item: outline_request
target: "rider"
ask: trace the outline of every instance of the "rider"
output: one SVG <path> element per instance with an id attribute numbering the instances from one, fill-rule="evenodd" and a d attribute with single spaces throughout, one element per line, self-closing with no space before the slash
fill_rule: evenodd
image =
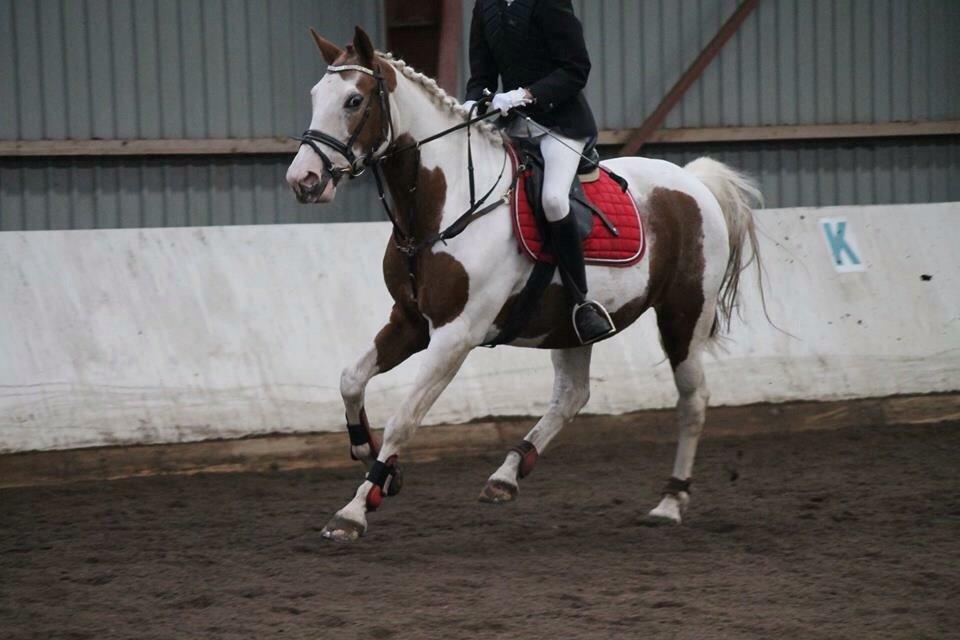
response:
<path id="1" fill-rule="evenodd" d="M 471 76 L 467 84 L 465 106 L 469 108 L 487 92 L 495 92 L 501 79 L 504 91 L 493 96 L 491 106 L 505 115 L 519 106 L 534 122 L 521 118 L 514 112 L 505 121 L 506 132 L 512 137 L 525 138 L 539 145 L 544 161 L 542 204 L 549 226 L 553 249 L 576 302 L 573 317 L 579 339 L 584 345 L 611 334 L 615 330 L 609 315 L 598 302 L 586 300 L 587 286 L 583 253 L 577 224 L 570 212 L 569 194 L 586 142 L 597 135 L 597 126 L 582 91 L 586 84 L 591 66 L 580 23 L 573 10 L 571 0 L 477 0 L 473 10 L 470 38 L 470 58 Z M 547 127 L 555 137 L 546 134 Z"/>

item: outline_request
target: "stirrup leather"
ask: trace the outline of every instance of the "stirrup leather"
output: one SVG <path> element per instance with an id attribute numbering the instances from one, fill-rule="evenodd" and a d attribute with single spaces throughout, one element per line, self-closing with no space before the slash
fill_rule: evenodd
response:
<path id="1" fill-rule="evenodd" d="M 588 299 L 574 305 L 572 312 L 571 319 L 578 341 L 582 344 L 590 344 L 612 335 L 616 332 L 616 328 L 612 319 L 608 311 L 599 303 Z M 606 333 L 601 334 L 585 342 L 581 335 L 579 327 L 577 323 L 577 314 L 580 309 L 589 306 L 594 308 L 599 314 L 605 318 L 610 328 Z"/>

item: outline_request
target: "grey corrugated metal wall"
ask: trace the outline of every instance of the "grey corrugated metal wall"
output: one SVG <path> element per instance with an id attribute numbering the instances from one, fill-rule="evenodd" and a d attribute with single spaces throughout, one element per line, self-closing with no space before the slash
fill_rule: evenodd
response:
<path id="1" fill-rule="evenodd" d="M 952 35 L 960 31 L 960 2 L 949 0 L 763 0 L 668 116 L 665 128 L 889 122 L 911 120 L 960 119 L 960 41 Z M 587 94 L 601 130 L 635 127 L 650 113 L 738 5 L 739 0 L 574 0 L 575 9 L 581 18 L 593 66 Z M 461 60 L 461 93 L 468 75 L 468 42 L 464 37 Z M 468 35 L 472 0 L 464 0 L 464 33 Z"/>
<path id="2" fill-rule="evenodd" d="M 644 155 L 662 158 L 682 165 L 702 155 L 708 155 L 745 171 L 758 178 L 767 206 L 821 206 L 825 204 L 877 204 L 960 201 L 960 140 L 944 138 L 878 139 L 869 142 L 859 140 L 685 145 L 652 145 L 643 149 Z"/>
<path id="3" fill-rule="evenodd" d="M 306 30 L 312 25 L 337 43 L 351 40 L 354 24 L 364 25 L 378 42 L 384 39 L 383 0 L 320 1 L 309 0 L 0 0 L 0 139 L 207 138 L 288 136 L 306 129 L 310 115 L 309 90 L 325 67 Z M 290 155 L 138 158 L 0 158 L 0 230 L 270 223 L 379 219 L 379 203 L 368 184 L 340 190 L 335 204 L 323 207 L 298 205 L 283 180 Z"/>
<path id="4" fill-rule="evenodd" d="M 665 128 L 865 123 L 960 120 L 960 38 L 960 2 L 953 0 L 763 0 L 665 120 Z M 960 200 L 960 137 L 646 146 L 641 154 L 682 164 L 700 155 L 711 155 L 758 176 L 768 206 L 800 206 L 918 202 Z M 573 0 L 581 18 L 593 65 L 587 94 L 601 130 L 638 127 L 737 6 L 739 0 Z M 469 73 L 467 39 L 461 55 L 461 93 Z M 468 33 L 472 0 L 465 0 L 464 33 Z"/>
<path id="5" fill-rule="evenodd" d="M 763 0 L 667 118 L 665 127 L 690 127 L 852 123 L 954 119 L 960 117 L 960 86 L 952 80 L 960 76 L 960 40 L 952 36 L 960 26 L 960 2 L 949 0 Z M 634 126 L 655 108 L 661 98 L 734 10 L 738 0 L 602 0 L 578 0 L 595 70 L 603 80 L 591 83 L 587 94 L 604 129 Z"/>
<path id="6" fill-rule="evenodd" d="M 309 88 L 319 78 L 325 67 L 306 30 L 313 25 L 337 43 L 352 39 L 354 24 L 364 25 L 376 39 L 383 40 L 383 0 L 318 1 L 307 0 L 0 0 L 0 114 L 0 139 L 177 138 L 242 138 L 287 135 L 304 129 L 310 118 Z"/>
<path id="7" fill-rule="evenodd" d="M 0 139 L 115 137 L 176 138 L 282 136 L 301 130 L 309 119 L 308 89 L 323 67 L 304 30 L 311 24 L 336 42 L 348 41 L 354 24 L 364 24 L 384 42 L 383 0 L 69 0 L 0 0 Z M 960 22 L 960 3 L 955 0 L 761 0 L 760 5 L 666 120 L 667 127 L 873 122 L 960 119 Z M 289 156 L 227 157 L 179 158 L 0 159 L 0 229 L 139 226 L 380 219 L 381 211 L 366 177 L 341 189 L 335 204 L 322 207 L 297 205 L 281 181 Z M 960 140 L 956 138 L 750 143 L 690 146 L 649 146 L 642 153 L 679 161 L 707 152 L 759 175 L 769 206 L 960 200 Z M 594 63 L 588 94 L 602 128 L 637 126 L 735 7 L 737 0 L 575 0 Z M 464 66 L 472 0 L 464 0 Z"/>
<path id="8" fill-rule="evenodd" d="M 358 219 L 378 219 L 382 211 L 373 191 L 352 185 L 338 193 L 336 205 L 321 206 L 298 205 L 283 179 L 290 156 L 198 156 L 191 157 L 138 158 L 134 157 L 38 159 L 25 161 L 0 161 L 0 230 L 96 228 L 312 222 Z"/>

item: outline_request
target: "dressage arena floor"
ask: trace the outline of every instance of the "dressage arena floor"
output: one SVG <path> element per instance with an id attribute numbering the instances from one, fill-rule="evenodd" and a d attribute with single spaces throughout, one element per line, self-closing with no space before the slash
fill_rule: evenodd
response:
<path id="1" fill-rule="evenodd" d="M 475 498 L 503 452 L 406 465 L 406 487 L 371 517 L 369 534 L 354 546 L 339 546 L 320 539 L 324 521 L 354 492 L 360 473 L 352 468 L 164 476 L 0 490 L 0 638 L 614 638 L 941 638 L 960 634 L 956 597 L 960 590 L 960 421 L 904 426 L 863 422 L 842 429 L 711 436 L 709 430 L 700 447 L 693 505 L 683 526 L 657 529 L 642 526 L 641 517 L 654 503 L 675 451 L 662 429 L 599 428 L 600 418 L 581 418 L 564 432 L 522 487 L 518 502 L 504 506 L 480 505 Z"/>

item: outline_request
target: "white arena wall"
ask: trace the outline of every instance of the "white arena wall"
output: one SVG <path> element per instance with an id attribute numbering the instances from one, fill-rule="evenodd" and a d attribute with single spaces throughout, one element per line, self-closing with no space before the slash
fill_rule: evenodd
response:
<path id="1" fill-rule="evenodd" d="M 386 223 L 337 224 L 0 233 L 0 452 L 121 444 L 175 442 L 266 433 L 343 430 L 343 413 L 338 391 L 340 370 L 367 347 L 389 313 L 390 302 L 380 276 L 380 261 L 390 230 Z M 744 320 L 736 323 L 724 352 L 708 358 L 707 371 L 713 404 L 815 400 L 960 390 L 960 203 L 914 205 L 763 210 L 758 213 L 765 262 L 769 313 L 782 332 L 766 323 L 752 279 L 743 286 Z M 547 352 L 501 347 L 476 350 L 427 418 L 427 424 L 463 422 L 488 415 L 537 415 L 544 410 L 553 380 Z M 590 413 L 616 413 L 671 406 L 676 399 L 669 368 L 660 349 L 651 312 L 622 335 L 595 348 Z M 409 390 L 420 358 L 415 357 L 396 370 L 374 379 L 367 392 L 367 411 L 378 427 Z M 863 262 L 858 268 L 845 250 L 839 271 L 821 224 L 824 218 L 836 234 L 837 222 L 846 221 L 844 241 Z"/>

